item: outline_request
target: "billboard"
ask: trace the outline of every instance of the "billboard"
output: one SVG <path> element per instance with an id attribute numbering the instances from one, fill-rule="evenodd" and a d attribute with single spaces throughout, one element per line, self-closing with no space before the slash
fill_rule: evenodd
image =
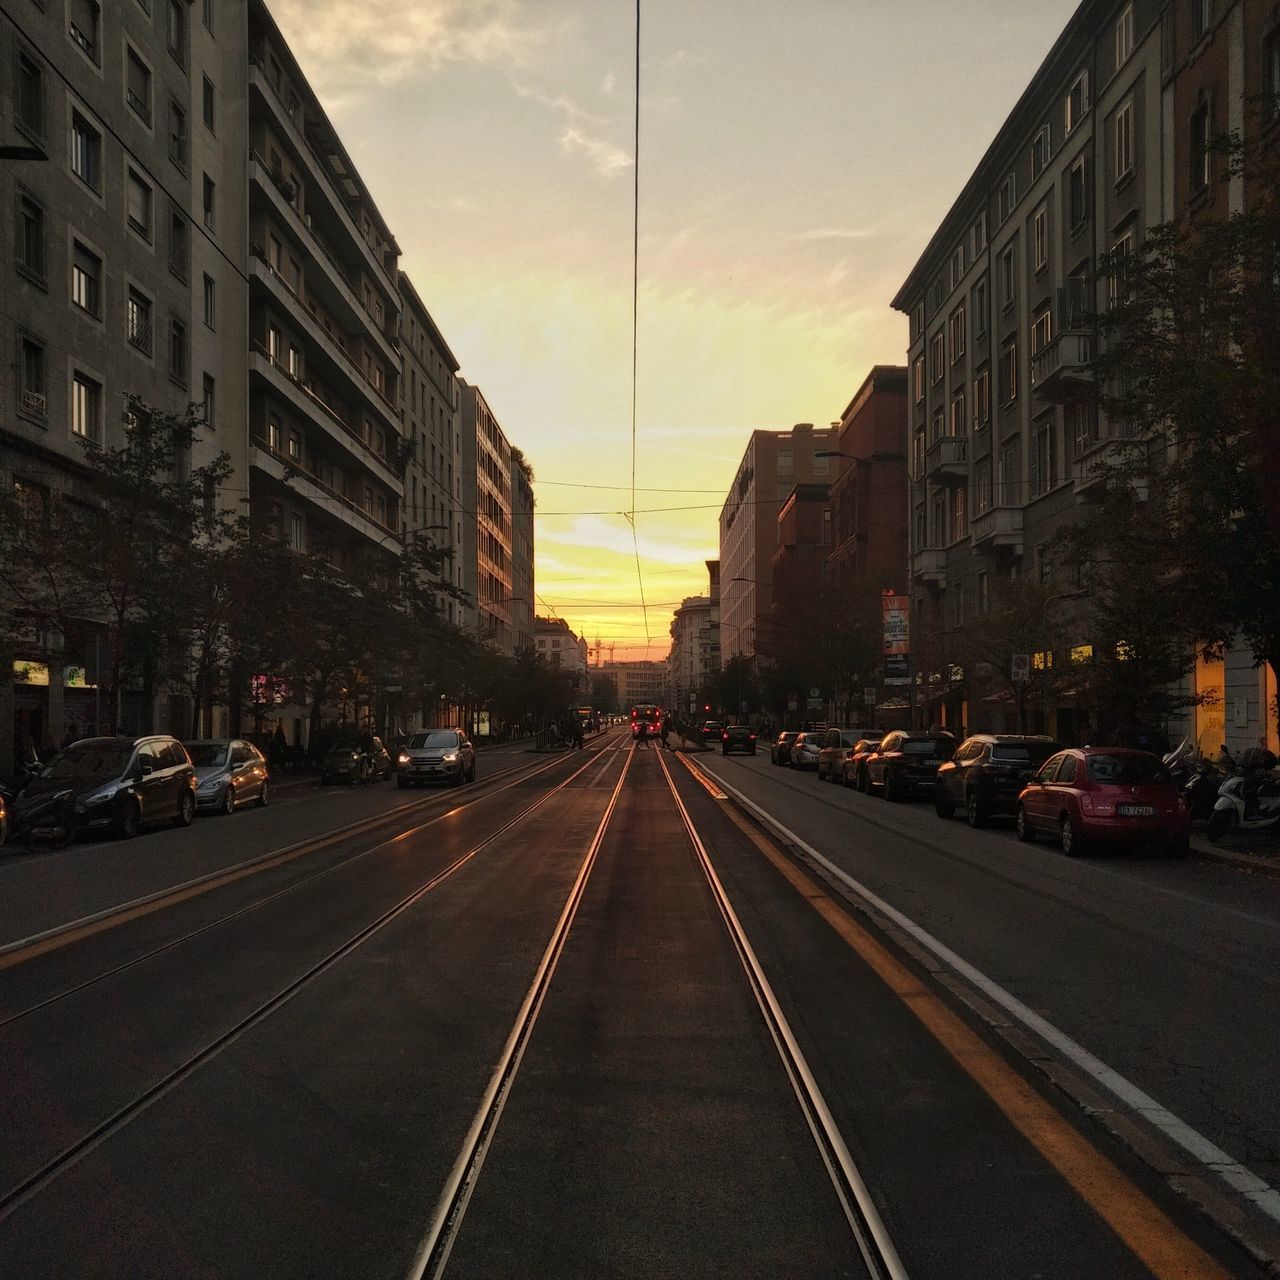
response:
<path id="1" fill-rule="evenodd" d="M 907 655 L 910 651 L 909 634 L 909 621 L 910 601 L 909 597 L 886 590 L 882 596 L 883 638 L 883 652 L 885 656 Z"/>

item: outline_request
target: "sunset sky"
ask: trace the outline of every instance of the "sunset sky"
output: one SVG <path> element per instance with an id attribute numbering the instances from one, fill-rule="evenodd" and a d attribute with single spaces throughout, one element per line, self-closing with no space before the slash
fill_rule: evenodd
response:
<path id="1" fill-rule="evenodd" d="M 872 364 L 904 362 L 907 326 L 888 303 L 1075 6 L 1075 0 L 643 0 L 642 4 L 637 535 L 648 615 L 642 614 L 630 523 L 631 272 L 634 3 L 622 0 L 277 0 L 270 6 L 399 241 L 406 269 L 463 366 L 534 467 L 538 506 L 536 588 L 545 606 L 622 657 L 665 656 L 673 604 L 705 589 L 704 560 L 717 554 L 717 513 L 751 430 L 836 419 Z"/>

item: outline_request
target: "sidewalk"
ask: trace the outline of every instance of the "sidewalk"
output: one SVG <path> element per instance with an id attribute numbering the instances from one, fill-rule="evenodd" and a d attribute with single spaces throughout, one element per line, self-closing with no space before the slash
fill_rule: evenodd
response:
<path id="1" fill-rule="evenodd" d="M 1267 844 L 1258 841 L 1255 852 L 1239 851 L 1210 844 L 1201 831 L 1192 833 L 1190 844 L 1193 856 L 1227 864 L 1266 875 L 1280 877 L 1280 851 L 1269 852 Z"/>

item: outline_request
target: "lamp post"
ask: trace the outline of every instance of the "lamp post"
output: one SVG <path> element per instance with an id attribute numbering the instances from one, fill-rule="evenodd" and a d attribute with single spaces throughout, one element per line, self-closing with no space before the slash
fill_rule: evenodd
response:
<path id="1" fill-rule="evenodd" d="M 1050 675 L 1052 664 L 1052 652 L 1048 634 L 1048 618 L 1049 606 L 1057 602 L 1081 598 L 1087 595 L 1087 591 L 1078 591 L 1055 593 L 1046 597 L 1043 603 L 1041 625 L 1042 647 L 1042 700 L 1043 732 L 1048 735 L 1049 729 L 1051 698 Z"/>

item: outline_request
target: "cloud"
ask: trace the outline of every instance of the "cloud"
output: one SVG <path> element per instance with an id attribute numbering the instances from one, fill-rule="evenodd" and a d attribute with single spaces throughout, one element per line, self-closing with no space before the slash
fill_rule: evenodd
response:
<path id="1" fill-rule="evenodd" d="M 632 166 L 632 157 L 628 152 L 602 139 L 591 137 L 575 126 L 564 130 L 559 139 L 561 150 L 568 155 L 583 154 L 591 161 L 602 176 L 610 178 Z"/>
<path id="2" fill-rule="evenodd" d="M 317 91 L 325 93 L 327 102 L 352 100 L 366 86 L 391 84 L 456 63 L 497 63 L 520 66 L 544 37 L 537 29 L 521 21 L 521 7 L 516 0 L 363 0 L 356 6 L 345 0 L 275 0 L 271 10 Z"/>
<path id="3" fill-rule="evenodd" d="M 604 126 L 608 122 L 602 117 L 590 112 L 566 94 L 550 94 L 534 85 L 513 80 L 512 85 L 518 96 L 531 101 L 562 114 L 575 123 L 587 123 L 597 127 Z"/>
<path id="4" fill-rule="evenodd" d="M 791 234 L 789 238 L 796 241 L 856 240 L 869 238 L 876 234 L 873 228 L 843 227 L 830 227 L 826 228 L 818 228 Z"/>
<path id="5" fill-rule="evenodd" d="M 614 92 L 616 82 L 615 77 L 612 73 L 607 73 L 600 86 L 602 93 L 611 94 Z"/>

